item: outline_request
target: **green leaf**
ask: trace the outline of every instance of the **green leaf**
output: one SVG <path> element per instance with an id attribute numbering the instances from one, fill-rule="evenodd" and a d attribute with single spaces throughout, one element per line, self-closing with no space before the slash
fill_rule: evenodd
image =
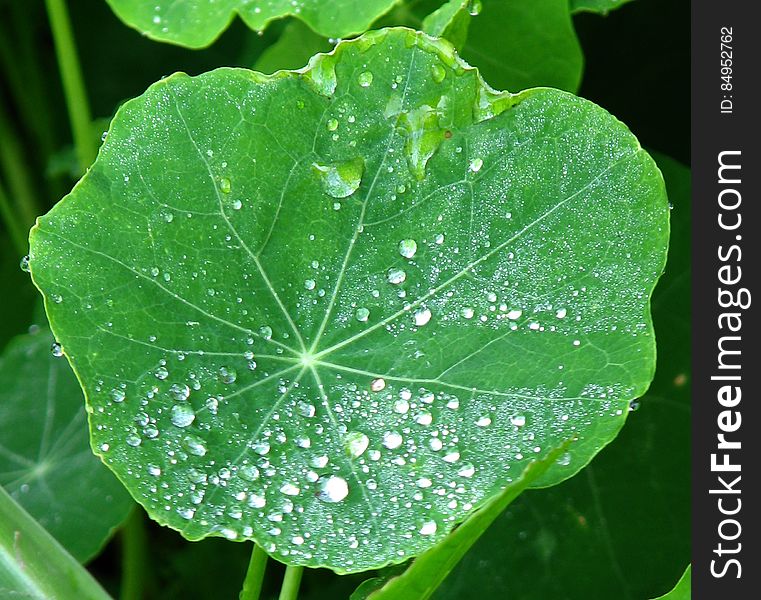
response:
<path id="1" fill-rule="evenodd" d="M 425 18 L 422 22 L 422 30 L 435 37 L 443 37 L 451 42 L 460 51 L 466 43 L 471 17 L 469 8 L 470 2 L 466 0 L 450 0 Z"/>
<path id="2" fill-rule="evenodd" d="M 691 600 L 691 565 L 688 566 L 684 573 L 674 588 L 674 589 L 664 595 L 653 600 Z"/>
<path id="3" fill-rule="evenodd" d="M 659 356 L 655 379 L 637 411 L 632 413 L 620 435 L 577 476 L 552 489 L 532 491 L 519 497 L 482 537 L 435 594 L 437 600 L 453 600 L 465 597 L 508 597 L 512 600 L 611 598 L 633 599 L 654 597 L 673 584 L 690 558 L 691 521 L 689 511 L 678 509 L 690 504 L 690 331 L 690 170 L 669 158 L 657 155 L 674 208 L 671 214 L 671 238 L 667 268 L 654 293 L 652 303 Z M 579 576 L 589 572 L 589 565 L 597 565 L 589 576 Z"/>
<path id="4" fill-rule="evenodd" d="M 465 554 L 491 524 L 514 499 L 561 457 L 567 448 L 567 444 L 549 453 L 544 459 L 530 464 L 517 480 L 511 484 L 501 493 L 473 514 L 444 540 L 415 559 L 404 572 L 365 581 L 351 596 L 351 600 L 427 600 Z"/>
<path id="5" fill-rule="evenodd" d="M 44 529 L 0 487 L 0 596 L 4 598 L 24 598 L 44 600 L 51 598 L 63 600 L 108 600 L 109 596 L 83 567 Z"/>
<path id="6" fill-rule="evenodd" d="M 633 0 L 570 0 L 570 9 L 572 13 L 585 12 L 593 12 L 605 15 L 610 12 Z"/>
<path id="7" fill-rule="evenodd" d="M 357 571 L 407 559 L 434 545 L 471 512 L 571 434 L 578 437 L 570 456 L 541 479 L 547 485 L 572 475 L 614 437 L 626 418 L 629 401 L 646 391 L 655 365 L 648 299 L 665 260 L 668 212 L 661 174 L 624 125 L 590 102 L 547 88 L 514 95 L 491 93 L 448 44 L 409 30 L 394 29 L 367 34 L 314 59 L 304 72 L 282 72 L 270 77 L 244 70 L 222 69 L 194 78 L 179 74 L 165 79 L 119 110 L 95 164 L 72 193 L 39 221 L 31 236 L 33 281 L 42 290 L 53 329 L 80 378 L 88 398 L 93 445 L 104 459 L 153 518 L 195 540 L 211 535 L 254 540 L 283 562 Z"/>
<path id="8" fill-rule="evenodd" d="M 193 48 L 201 48 L 209 45 L 226 29 L 236 14 L 253 30 L 263 30 L 270 21 L 292 15 L 300 18 L 316 32 L 326 37 L 340 38 L 365 31 L 373 21 L 393 7 L 400 0 L 300 0 L 296 2 L 289 0 L 187 0 L 180 2 L 173 0 L 155 0 L 148 2 L 141 0 L 106 0 L 118 17 L 127 24 L 150 38 Z"/>
<path id="9" fill-rule="evenodd" d="M 309 27 L 300 20 L 292 19 L 284 28 L 280 38 L 262 53 L 255 64 L 255 69 L 263 73 L 272 73 L 278 70 L 289 69 L 296 69 L 305 66 L 310 58 L 317 53 L 329 51 L 332 47 L 328 40 L 312 31 Z"/>
<path id="10" fill-rule="evenodd" d="M 0 358 L 0 484 L 76 558 L 83 562 L 95 555 L 117 527 L 123 522 L 133 504 L 123 487 L 92 453 L 89 447 L 83 398 L 81 390 L 65 359 L 51 355 L 52 336 L 46 328 L 33 335 L 20 336 L 14 339 Z"/>

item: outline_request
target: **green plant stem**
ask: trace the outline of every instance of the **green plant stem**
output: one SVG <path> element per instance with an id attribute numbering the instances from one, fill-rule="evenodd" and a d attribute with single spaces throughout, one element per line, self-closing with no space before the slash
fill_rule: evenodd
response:
<path id="1" fill-rule="evenodd" d="M 0 217 L 5 223 L 14 246 L 19 255 L 22 256 L 27 253 L 27 244 L 24 227 L 19 223 L 3 186 L 0 183 Z"/>
<path id="2" fill-rule="evenodd" d="M 11 199 L 10 205 L 15 207 L 17 214 L 17 220 L 24 230 L 30 228 L 39 212 L 37 208 L 36 196 L 27 165 L 20 145 L 3 106 L 0 102 L 0 165 L 2 169 Z"/>
<path id="3" fill-rule="evenodd" d="M 254 544 L 248 568 L 241 592 L 239 596 L 239 600 L 258 600 L 260 595 L 268 559 L 268 556 L 259 545 Z"/>
<path id="4" fill-rule="evenodd" d="M 78 161 L 83 172 L 92 164 L 97 153 L 97 144 L 91 130 L 92 119 L 87 98 L 80 65 L 72 32 L 65 0 L 45 0 L 51 27 L 69 115 Z"/>
<path id="5" fill-rule="evenodd" d="M 303 573 L 303 567 L 291 565 L 287 566 L 279 597 L 279 600 L 297 600 L 301 580 Z"/>
<path id="6" fill-rule="evenodd" d="M 120 596 L 120 600 L 140 600 L 143 596 L 143 592 L 145 577 L 145 559 L 147 551 L 147 539 L 142 509 L 136 507 L 126 521 L 121 531 L 122 555 L 121 568 L 122 574 Z"/>

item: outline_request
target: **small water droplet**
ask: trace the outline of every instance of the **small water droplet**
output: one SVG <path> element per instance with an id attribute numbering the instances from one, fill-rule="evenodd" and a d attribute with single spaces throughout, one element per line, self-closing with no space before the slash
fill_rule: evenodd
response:
<path id="1" fill-rule="evenodd" d="M 636 399 L 633 399 L 629 404 L 629 411 L 632 412 L 636 411 L 640 408 L 641 404 L 640 400 Z"/>
<path id="2" fill-rule="evenodd" d="M 360 186 L 364 170 L 364 160 L 361 156 L 352 160 L 324 165 L 316 163 L 312 163 L 313 170 L 319 178 L 324 191 L 330 196 L 337 199 L 342 199 L 351 196 Z"/>
<path id="3" fill-rule="evenodd" d="M 164 380 L 168 377 L 169 373 L 167 369 L 163 366 L 159 366 L 154 373 L 155 377 L 160 380 Z"/>
<path id="4" fill-rule="evenodd" d="M 360 86 L 366 88 L 372 84 L 374 77 L 371 71 L 366 71 L 361 73 L 358 77 L 358 82 Z"/>
<path id="5" fill-rule="evenodd" d="M 349 492 L 348 485 L 344 478 L 334 475 L 322 477 L 318 480 L 318 492 L 317 496 L 319 500 L 330 503 L 340 502 L 346 498 Z"/>
<path id="6" fill-rule="evenodd" d="M 19 265 L 21 270 L 25 272 L 30 272 L 30 259 L 29 255 L 25 255 L 25 256 L 21 258 Z"/>
<path id="7" fill-rule="evenodd" d="M 484 417 L 480 417 L 476 422 L 476 425 L 480 427 L 485 427 L 490 426 L 492 422 L 491 418 L 487 416 L 482 416 Z"/>
<path id="8" fill-rule="evenodd" d="M 409 259 L 413 258 L 416 253 L 417 249 L 417 242 L 413 239 L 405 239 L 399 242 L 399 254 L 405 258 Z"/>
<path id="9" fill-rule="evenodd" d="M 259 478 L 260 474 L 259 469 L 253 465 L 242 465 L 238 471 L 238 475 L 243 479 L 247 481 L 254 481 Z"/>
<path id="10" fill-rule="evenodd" d="M 395 449 L 401 446 L 403 439 L 401 435 L 398 432 L 390 431 L 383 434 L 383 444 L 386 448 L 391 449 Z"/>
<path id="11" fill-rule="evenodd" d="M 356 311 L 355 315 L 357 320 L 361 322 L 365 322 L 369 319 L 370 310 L 364 307 L 359 307 Z"/>
<path id="12" fill-rule="evenodd" d="M 469 166 L 469 170 L 474 173 L 475 173 L 479 172 L 483 165 L 483 160 L 480 158 L 476 158 L 471 160 Z"/>
<path id="13" fill-rule="evenodd" d="M 444 462 L 453 463 L 457 462 L 460 458 L 460 453 L 457 451 L 452 451 L 448 453 L 443 457 Z"/>
<path id="14" fill-rule="evenodd" d="M 403 283 L 406 279 L 406 274 L 403 270 L 396 268 L 390 268 L 387 274 L 387 279 L 389 283 L 396 285 Z"/>
<path id="15" fill-rule="evenodd" d="M 473 476 L 475 472 L 475 467 L 471 464 L 466 464 L 458 471 L 458 475 L 464 477 L 469 478 Z"/>
<path id="16" fill-rule="evenodd" d="M 304 285 L 305 289 L 310 290 L 310 291 L 315 289 L 316 285 L 316 284 L 315 280 L 311 279 L 307 279 L 306 281 L 305 279 Z"/>
<path id="17" fill-rule="evenodd" d="M 419 327 L 426 325 L 431 319 L 432 315 L 431 311 L 427 308 L 422 308 L 415 311 L 413 316 L 415 325 Z"/>
<path id="18" fill-rule="evenodd" d="M 142 441 L 142 440 L 138 434 L 132 433 L 127 436 L 125 441 L 129 446 L 136 447 L 140 445 Z"/>
<path id="19" fill-rule="evenodd" d="M 326 124 L 328 130 L 331 131 L 336 131 L 338 128 L 339 124 L 338 120 L 334 118 L 329 118 Z"/>
<path id="20" fill-rule="evenodd" d="M 266 340 L 272 339 L 271 338 L 273 334 L 273 333 L 272 329 L 268 326 L 264 326 L 260 327 L 259 332 L 260 336 Z"/>
<path id="21" fill-rule="evenodd" d="M 188 399 L 190 394 L 190 389 L 187 385 L 183 384 L 173 384 L 169 389 L 169 393 L 176 401 L 180 402 L 184 401 Z"/>
<path id="22" fill-rule="evenodd" d="M 63 354 L 63 350 L 61 344 L 57 342 L 53 342 L 51 345 L 51 352 L 52 356 L 57 357 L 61 357 Z"/>
<path id="23" fill-rule="evenodd" d="M 203 440 L 197 436 L 193 435 L 188 435 L 183 438 L 182 443 L 183 447 L 191 454 L 201 457 L 205 455 L 207 451 L 206 447 Z"/>
<path id="24" fill-rule="evenodd" d="M 435 83 L 441 83 L 445 79 L 446 75 L 446 71 L 444 67 L 438 63 L 434 63 L 431 68 L 431 74 L 433 79 Z"/>
<path id="25" fill-rule="evenodd" d="M 419 532 L 422 535 L 432 535 L 436 533 L 437 529 L 437 525 L 435 521 L 427 521 L 420 527 Z"/>
<path id="26" fill-rule="evenodd" d="M 462 316 L 466 319 L 472 319 L 475 313 L 474 309 L 471 307 L 466 307 L 462 309 Z"/>
<path id="27" fill-rule="evenodd" d="M 350 432 L 345 437 L 344 442 L 347 452 L 352 458 L 356 458 L 362 455 L 368 447 L 369 443 L 369 439 L 367 435 L 361 432 Z"/>
<path id="28" fill-rule="evenodd" d="M 562 309 L 558 309 L 555 314 L 556 318 L 560 319 L 564 318 L 567 314 L 567 309 L 563 308 Z"/>
<path id="29" fill-rule="evenodd" d="M 124 390 L 120 388 L 114 388 L 111 392 L 111 399 L 115 402 L 119 403 L 124 401 L 126 395 Z"/>
<path id="30" fill-rule="evenodd" d="M 284 483 L 280 489 L 281 493 L 291 496 L 297 496 L 300 492 L 300 488 L 295 485 L 291 483 Z"/>
<path id="31" fill-rule="evenodd" d="M 235 382 L 237 378 L 237 373 L 235 369 L 223 366 L 219 368 L 218 374 L 220 381 L 225 384 L 231 384 Z"/>
<path id="32" fill-rule="evenodd" d="M 482 9 L 482 0 L 469 0 L 467 7 L 468 12 L 471 16 L 475 16 L 479 15 Z"/>
<path id="33" fill-rule="evenodd" d="M 522 310 L 514 309 L 515 310 L 510 310 L 507 314 L 507 318 L 511 320 L 517 320 L 522 314 Z"/>
<path id="34" fill-rule="evenodd" d="M 186 403 L 173 405 L 171 411 L 171 422 L 176 426 L 182 428 L 187 427 L 194 422 L 196 416 L 192 406 Z"/>
<path id="35" fill-rule="evenodd" d="M 231 183 L 230 179 L 223 177 L 219 179 L 219 188 L 221 192 L 225 194 L 229 194 L 231 191 Z"/>
<path id="36" fill-rule="evenodd" d="M 376 378 L 371 381 L 370 387 L 372 391 L 377 392 L 381 391 L 385 388 L 386 384 L 385 380 L 382 378 Z"/>
<path id="37" fill-rule="evenodd" d="M 526 417 L 523 415 L 515 415 L 511 417 L 510 418 L 511 423 L 515 426 L 520 427 L 524 426 L 526 423 Z"/>

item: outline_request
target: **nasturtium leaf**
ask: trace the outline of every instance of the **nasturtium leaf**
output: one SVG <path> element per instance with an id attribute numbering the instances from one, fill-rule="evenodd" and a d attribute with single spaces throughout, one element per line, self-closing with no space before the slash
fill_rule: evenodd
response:
<path id="1" fill-rule="evenodd" d="M 571 434 L 578 438 L 568 456 L 542 478 L 543 485 L 569 477 L 615 436 L 625 420 L 630 400 L 644 393 L 654 371 L 654 343 L 647 301 L 665 260 L 669 214 L 660 172 L 625 126 L 594 104 L 556 90 L 540 89 L 514 94 L 492 92 L 447 43 L 410 30 L 391 29 L 366 34 L 312 60 L 307 70 L 266 76 L 246 70 L 221 69 L 193 78 L 178 73 L 120 108 L 95 164 L 67 198 L 39 221 L 31 236 L 31 276 L 44 295 L 53 330 L 83 383 L 90 408 L 93 446 L 99 453 L 153 518 L 195 540 L 211 535 L 254 540 L 282 561 L 350 572 L 405 560 L 444 538 L 454 525 Z"/>
<path id="2" fill-rule="evenodd" d="M 677 583 L 674 589 L 662 596 L 660 596 L 654 600 L 691 600 L 691 565 L 689 565 L 680 579 Z"/>
<path id="3" fill-rule="evenodd" d="M 606 14 L 612 10 L 616 9 L 633 0 L 570 0 L 570 9 L 572 13 L 583 12 L 593 12 L 602 14 Z"/>
<path id="4" fill-rule="evenodd" d="M 632 600 L 656 596 L 671 588 L 691 556 L 691 522 L 689 510 L 674 510 L 690 504 L 690 350 L 691 346 L 690 219 L 690 170 L 666 156 L 653 154 L 665 178 L 669 199 L 672 204 L 670 245 L 666 269 L 653 294 L 651 305 L 658 347 L 658 362 L 653 382 L 617 438 L 597 455 L 581 473 L 553 488 L 527 492 L 508 507 L 448 577 L 433 597 L 437 600 L 458 600 L 464 597 L 505 597 L 516 600 L 612 598 Z M 579 577 L 591 565 L 596 565 L 593 576 Z"/>
<path id="5" fill-rule="evenodd" d="M 46 328 L 35 333 L 14 338 L 0 358 L 0 484 L 76 558 L 83 562 L 95 555 L 134 505 L 131 499 L 119 482 L 92 452 L 89 445 L 85 407 L 82 391 L 71 369 L 56 346 L 51 353 L 52 334 Z"/>
<path id="6" fill-rule="evenodd" d="M 234 16 L 238 15 L 252 29 L 263 30 L 270 21 L 292 15 L 301 19 L 318 33 L 327 37 L 339 38 L 365 31 L 373 21 L 393 7 L 400 0 L 186 0 L 179 2 L 172 0 L 155 0 L 148 2 L 141 0 L 107 0 L 112 9 L 123 22 L 155 40 L 196 48 L 208 46 L 226 29 Z"/>
<path id="7" fill-rule="evenodd" d="M 0 598 L 25 598 L 39 600 L 54 598 L 58 600 L 111 600 L 108 595 L 84 567 L 80 564 L 0 486 Z"/>
<path id="8" fill-rule="evenodd" d="M 455 45 L 464 59 L 477 66 L 487 82 L 494 87 L 514 91 L 537 86 L 554 87 L 574 92 L 579 88 L 583 69 L 583 54 L 573 26 L 566 0 L 451 0 L 423 19 L 423 29 L 430 34 L 444 37 Z M 417 12 L 425 8 L 428 4 L 417 6 Z"/>

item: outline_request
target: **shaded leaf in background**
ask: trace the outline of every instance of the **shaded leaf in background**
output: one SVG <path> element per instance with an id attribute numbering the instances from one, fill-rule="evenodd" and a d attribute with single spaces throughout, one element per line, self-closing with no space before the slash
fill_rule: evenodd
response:
<path id="1" fill-rule="evenodd" d="M 220 69 L 195 79 L 176 74 L 120 109 L 96 163 L 71 195 L 40 221 L 33 234 L 32 275 L 46 298 L 47 315 L 88 392 L 94 446 L 154 518 L 194 540 L 209 535 L 256 540 L 282 561 L 356 571 L 404 559 L 430 547 L 477 506 L 571 434 L 579 437 L 571 453 L 541 482 L 548 484 L 572 475 L 618 432 L 631 400 L 645 392 L 655 364 L 648 298 L 665 260 L 667 210 L 663 182 L 652 160 L 620 122 L 589 102 L 555 90 L 531 90 L 514 96 L 486 91 L 474 70 L 457 60 L 450 45 L 404 29 L 367 34 L 315 60 L 308 71 L 268 77 L 244 70 Z"/>
<path id="2" fill-rule="evenodd" d="M 94 556 L 126 517 L 133 504 L 125 489 L 92 452 L 88 441 L 86 416 L 82 392 L 76 379 L 65 359 L 51 355 L 52 334 L 46 328 L 37 333 L 14 338 L 0 358 L 0 484 L 76 558 L 83 562 Z"/>
<path id="3" fill-rule="evenodd" d="M 422 20 L 422 30 L 426 33 L 435 37 L 443 37 L 452 43 L 458 51 L 461 51 L 467 40 L 468 30 L 471 18 L 470 0 L 450 0 Z"/>
<path id="4" fill-rule="evenodd" d="M 141 0 L 106 0 L 114 11 L 125 23 L 153 39 L 194 48 L 207 47 L 226 29 L 236 13 L 253 30 L 263 30 L 270 21 L 292 15 L 301 19 L 315 31 L 326 37 L 339 38 L 365 31 L 375 19 L 387 12 L 399 0 L 300 0 L 296 2 L 288 0 L 187 0 L 180 2 L 173 0 L 155 0 L 148 2 Z"/>
<path id="5" fill-rule="evenodd" d="M 465 60 L 478 67 L 485 80 L 494 88 L 516 91 L 539 86 L 554 87 L 573 92 L 579 89 L 583 68 L 583 57 L 568 8 L 567 0 L 479 0 L 476 4 L 471 0 L 452 0 L 428 18 L 426 25 L 431 33 L 455 33 L 452 43 L 460 48 L 460 54 Z M 413 12 L 421 18 L 439 6 L 439 1 L 413 4 Z M 462 46 L 463 19 L 469 19 L 466 43 Z M 455 20 L 448 30 L 442 27 L 442 19 L 448 15 Z"/>
<path id="6" fill-rule="evenodd" d="M 508 600 L 577 600 L 596 598 L 634 600 L 656 596 L 673 586 L 690 558 L 690 346 L 690 170 L 666 157 L 655 155 L 664 174 L 673 208 L 669 259 L 665 273 L 654 292 L 652 306 L 657 338 L 659 360 L 655 378 L 638 411 L 631 414 L 619 437 L 579 474 L 553 489 L 529 491 L 511 505 L 479 541 L 434 596 L 438 600 L 453 600 L 465 597 L 499 597 Z"/>
<path id="7" fill-rule="evenodd" d="M 12 337 L 25 332 L 29 323 L 32 322 L 32 313 L 38 297 L 30 280 L 28 274 L 23 272 L 19 266 L 21 258 L 11 243 L 9 238 L 4 231 L 0 231 L 0 280 L 8 291 L 2 294 L 2 310 L 5 316 L 0 319 L 0 353 Z"/>
<path id="8" fill-rule="evenodd" d="M 327 39 L 315 33 L 304 23 L 297 19 L 291 19 L 285 26 L 281 35 L 276 42 L 263 51 L 254 65 L 255 70 L 265 73 L 272 73 L 278 70 L 287 69 L 297 69 L 305 66 L 311 56 L 323 52 L 329 52 L 333 47 Z"/>
<path id="9" fill-rule="evenodd" d="M 691 565 L 689 565 L 673 590 L 664 595 L 653 600 L 691 600 Z"/>
<path id="10" fill-rule="evenodd" d="M 529 465 L 521 475 L 503 491 L 471 515 L 442 541 L 413 560 L 411 564 L 402 572 L 398 573 L 388 570 L 385 576 L 365 581 L 351 596 L 351 600 L 428 600 L 437 588 L 470 548 L 490 525 L 521 492 L 531 485 L 556 461 L 564 454 L 571 442 L 570 439 L 567 444 L 555 449 L 541 460 Z"/>
<path id="11" fill-rule="evenodd" d="M 109 596 L 83 567 L 32 517 L 0 487 L 0 598 L 25 598 L 39 600 L 54 598 L 58 600 L 110 600 Z"/>
<path id="12" fill-rule="evenodd" d="M 570 9 L 572 13 L 583 12 L 592 12 L 599 13 L 604 15 L 611 11 L 616 9 L 633 0 L 569 0 L 570 4 Z"/>

